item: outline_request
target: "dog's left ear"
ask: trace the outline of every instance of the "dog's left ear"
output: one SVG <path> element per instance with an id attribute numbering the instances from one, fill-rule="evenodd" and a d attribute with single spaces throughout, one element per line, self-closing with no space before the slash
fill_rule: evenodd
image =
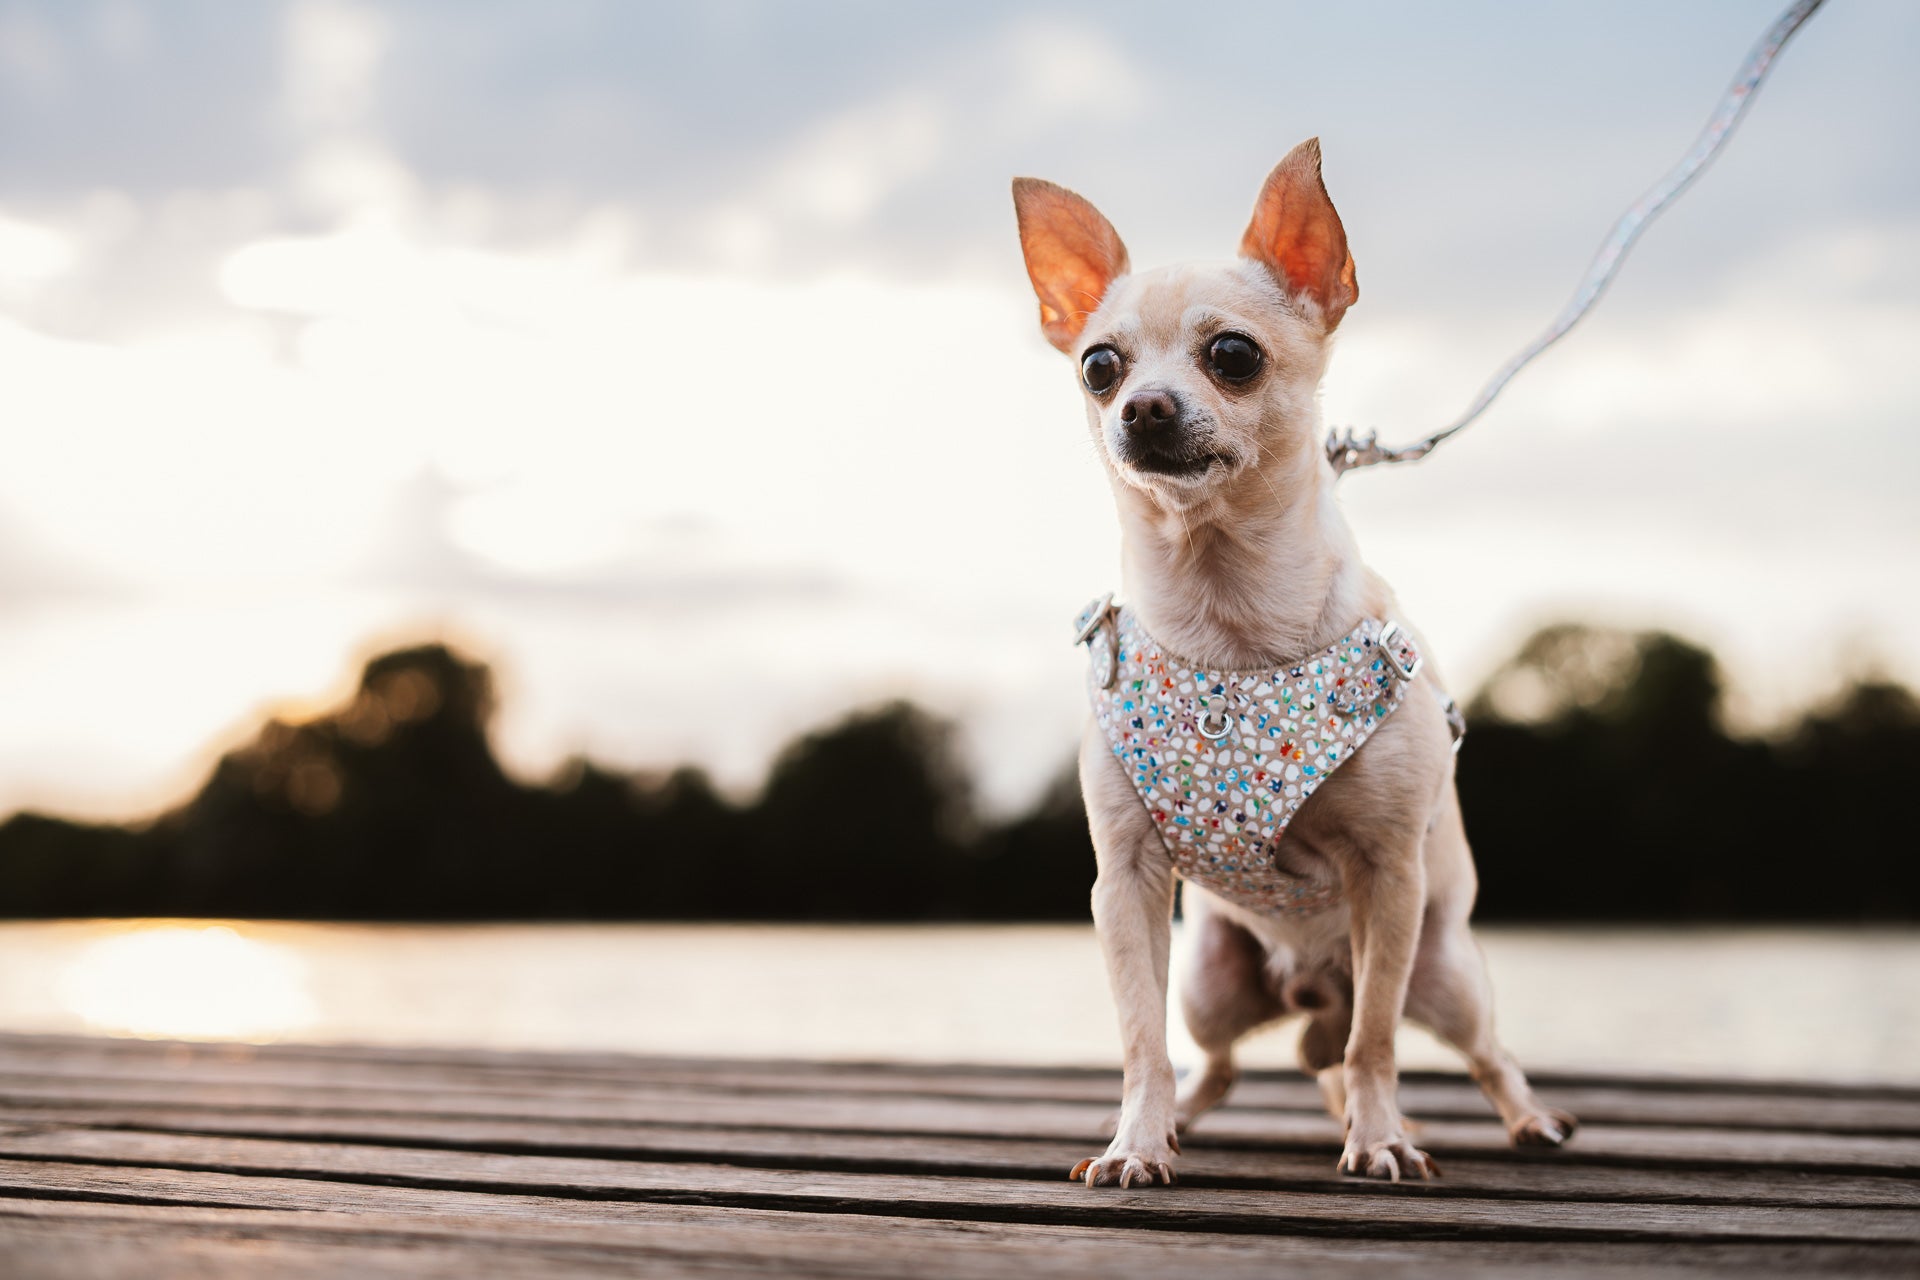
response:
<path id="1" fill-rule="evenodd" d="M 1317 137 L 1297 145 L 1269 175 L 1258 198 L 1254 214 L 1241 242 L 1241 253 L 1266 265 L 1286 290 L 1315 304 L 1329 333 L 1358 297 L 1357 277 L 1342 223 L 1326 191 L 1321 174 L 1321 151 Z"/>
<path id="2" fill-rule="evenodd" d="M 1061 186 L 1035 178 L 1015 178 L 1013 188 L 1020 238 L 1028 273 L 1039 300 L 1042 331 L 1052 345 L 1070 355 L 1088 317 L 1095 311 L 1111 283 L 1129 270 L 1128 253 L 1110 223 L 1090 202 Z"/>

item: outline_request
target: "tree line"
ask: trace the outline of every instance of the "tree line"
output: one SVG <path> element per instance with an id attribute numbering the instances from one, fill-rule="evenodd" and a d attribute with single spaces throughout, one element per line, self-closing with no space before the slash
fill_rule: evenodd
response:
<path id="1" fill-rule="evenodd" d="M 1094 859 L 1070 762 L 1027 813 L 999 822 L 980 814 L 950 724 L 902 701 L 866 709 L 788 744 L 751 800 L 729 799 L 697 768 L 622 774 L 576 759 L 545 784 L 518 783 L 498 765 L 487 735 L 495 701 L 489 669 L 438 644 L 390 652 L 367 663 L 354 696 L 333 712 L 302 723 L 268 722 L 250 743 L 224 756 L 196 795 L 150 823 L 116 827 L 23 813 L 0 824 L 0 914 L 21 917 L 152 915 L 357 919 L 1085 920 Z M 1480 919 L 1546 921 L 1909 921 L 1920 918 L 1920 865 L 1911 855 L 1906 786 L 1920 768 L 1920 706 L 1903 686 L 1863 679 L 1773 736 L 1741 736 L 1724 728 L 1719 668 L 1708 652 L 1674 636 L 1558 626 L 1535 635 L 1472 701 L 1458 779 L 1482 878 Z"/>

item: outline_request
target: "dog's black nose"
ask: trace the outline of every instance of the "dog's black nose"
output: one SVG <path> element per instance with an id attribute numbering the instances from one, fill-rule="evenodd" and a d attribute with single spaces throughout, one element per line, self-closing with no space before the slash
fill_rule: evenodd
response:
<path id="1" fill-rule="evenodd" d="M 1185 475 L 1205 471 L 1215 459 L 1201 451 L 1195 435 L 1203 424 L 1190 416 L 1180 396 L 1168 388 L 1144 388 L 1132 393 L 1121 405 L 1118 420 L 1124 436 L 1116 445 L 1119 458 L 1135 470 L 1171 475 Z"/>
<path id="2" fill-rule="evenodd" d="M 1120 421 L 1130 433 L 1143 435 L 1172 426 L 1179 417 L 1178 405 L 1169 391 L 1154 389 L 1139 391 L 1130 396 L 1120 408 Z"/>

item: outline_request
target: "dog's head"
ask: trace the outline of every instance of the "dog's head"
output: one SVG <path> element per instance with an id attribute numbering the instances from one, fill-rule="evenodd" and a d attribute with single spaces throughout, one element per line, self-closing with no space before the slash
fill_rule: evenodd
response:
<path id="1" fill-rule="evenodd" d="M 1068 190 L 1037 179 L 1017 179 L 1013 188 L 1025 263 L 1040 302 L 1041 328 L 1051 343 L 1076 361 L 1096 443 L 1115 478 L 1161 507 L 1195 508 L 1245 473 L 1269 465 L 1302 465 L 1316 450 L 1314 400 L 1332 332 L 1359 293 L 1341 222 L 1323 186 L 1317 138 L 1295 148 L 1268 176 L 1240 245 L 1240 258 L 1227 264 L 1130 273 L 1127 251 L 1108 221 L 1089 202 Z"/>

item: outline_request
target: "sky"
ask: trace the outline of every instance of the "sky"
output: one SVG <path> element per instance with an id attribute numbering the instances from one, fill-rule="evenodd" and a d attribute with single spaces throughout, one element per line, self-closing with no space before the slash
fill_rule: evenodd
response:
<path id="1" fill-rule="evenodd" d="M 1111 500 L 1086 439 L 1073 368 L 1041 340 L 1014 233 L 1007 179 L 1029 173 L 1074 186 L 1108 213 L 1141 265 L 1230 255 L 1267 169 L 1297 141 L 1317 134 L 1362 280 L 1322 394 L 1326 419 L 1409 439 L 1448 419 L 1563 304 L 1611 220 L 1682 153 L 1777 6 L 1764 2 L 1268 6 L 741 3 L 0 0 L 0 814 L 25 806 L 96 818 L 138 818 L 179 799 L 266 715 L 309 716 L 343 694 L 364 658 L 393 644 L 444 638 L 494 665 L 502 691 L 497 747 L 516 773 L 537 780 L 577 753 L 635 769 L 692 759 L 746 788 L 787 738 L 860 704 L 903 694 L 959 719 L 989 803 L 1024 804 L 1068 759 L 1085 705 L 1070 617 L 1118 578 Z M 1546 621 L 1669 627 L 1716 649 L 1730 672 L 1736 721 L 1764 728 L 1867 672 L 1919 682 L 1915 414 L 1920 408 L 1920 101 L 1904 58 L 1920 41 L 1920 8 L 1887 0 L 1834 0 L 1799 35 L 1720 162 L 1649 234 L 1600 310 L 1464 436 L 1418 467 L 1348 476 L 1340 494 L 1369 560 L 1389 578 L 1463 694 Z"/>

